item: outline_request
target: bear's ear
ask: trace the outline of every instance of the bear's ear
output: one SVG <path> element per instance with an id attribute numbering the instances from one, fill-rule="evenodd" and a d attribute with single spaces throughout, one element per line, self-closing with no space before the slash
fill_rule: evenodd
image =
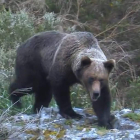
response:
<path id="1" fill-rule="evenodd" d="M 91 59 L 87 56 L 86 56 L 82 58 L 81 61 L 81 65 L 82 67 L 87 66 L 91 64 Z"/>
<path id="2" fill-rule="evenodd" d="M 111 72 L 115 65 L 115 60 L 113 59 L 111 59 L 105 62 L 104 63 L 105 68 L 107 69 L 109 73 Z"/>

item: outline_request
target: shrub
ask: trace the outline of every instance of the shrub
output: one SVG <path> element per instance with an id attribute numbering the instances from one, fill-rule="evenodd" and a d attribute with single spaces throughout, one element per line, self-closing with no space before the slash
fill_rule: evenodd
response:
<path id="1" fill-rule="evenodd" d="M 58 17 L 57 19 L 54 13 L 45 13 L 45 14 L 42 19 L 43 19 L 42 23 L 38 25 L 36 25 L 36 20 L 34 16 L 30 16 L 26 13 L 28 12 L 22 11 L 18 12 L 15 14 L 10 11 L 4 11 L 0 13 L 0 49 L 1 47 L 0 52 L 0 114 L 12 105 L 10 101 L 9 100 L 9 96 L 7 93 L 9 84 L 14 73 L 14 66 L 16 51 L 17 47 L 27 39 L 35 34 L 35 33 L 43 31 L 52 30 L 54 29 L 56 25 L 60 23 L 61 21 Z M 28 95 L 22 98 L 23 102 L 24 102 L 22 111 L 23 111 L 32 104 L 33 104 L 33 97 Z M 18 110 L 14 108 L 11 109 L 15 112 L 18 111 Z M 32 109 L 29 109 L 29 113 L 30 111 Z"/>
<path id="2" fill-rule="evenodd" d="M 26 13 L 23 11 L 19 12 L 16 14 L 12 14 L 11 11 L 4 11 L 0 13 L 0 49 L 0 73 L 0 112 L 4 111 L 12 105 L 10 101 L 9 100 L 9 96 L 7 93 L 8 87 L 10 82 L 10 78 L 13 74 L 14 70 L 14 63 L 16 51 L 17 46 L 22 42 L 35 33 L 34 30 L 33 22 L 33 18 L 30 18 L 27 13 Z"/>
<path id="3" fill-rule="evenodd" d="M 91 103 L 89 95 L 83 88 L 81 85 L 74 85 L 71 89 L 71 100 L 73 107 L 77 107 L 81 108 L 79 107 L 83 108 L 87 108 L 91 107 Z"/>
<path id="4" fill-rule="evenodd" d="M 128 90 L 127 89 L 126 99 L 127 103 L 126 101 L 126 106 L 130 108 L 132 108 L 132 110 L 134 110 L 140 108 L 140 77 L 139 77 L 135 80 L 130 82 L 130 86 Z"/>

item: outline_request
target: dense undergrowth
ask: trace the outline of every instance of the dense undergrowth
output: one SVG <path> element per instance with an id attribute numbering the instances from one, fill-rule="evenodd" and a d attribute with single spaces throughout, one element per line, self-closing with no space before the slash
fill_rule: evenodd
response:
<path id="1" fill-rule="evenodd" d="M 14 65 L 16 50 L 17 47 L 28 38 L 36 33 L 49 30 L 57 30 L 66 32 L 81 31 L 89 31 L 93 33 L 97 38 L 100 42 L 101 46 L 108 58 L 112 58 L 116 59 L 116 67 L 111 77 L 110 85 L 112 94 L 112 110 L 128 107 L 133 109 L 140 108 L 140 77 L 139 79 L 140 71 L 140 46 L 139 48 L 140 40 L 140 4 L 139 0 L 111 0 L 95 0 L 94 2 L 91 0 L 76 0 L 78 1 L 70 0 L 63 1 L 61 0 L 38 0 L 23 1 L 21 0 L 13 2 L 8 1 L 0 5 L 0 114 L 3 114 L 9 112 L 8 114 L 27 111 L 25 112 L 30 113 L 32 108 L 33 102 L 33 97 L 28 95 L 28 96 L 22 98 L 23 102 L 23 106 L 22 110 L 15 109 L 9 100 L 9 96 L 7 92 L 9 84 L 12 80 L 12 77 L 14 73 Z M 72 95 L 71 94 L 73 106 L 78 107 L 86 108 L 90 107 L 90 102 L 86 93 L 81 86 L 75 86 L 71 89 Z M 55 102 L 51 101 L 51 106 L 56 106 Z"/>

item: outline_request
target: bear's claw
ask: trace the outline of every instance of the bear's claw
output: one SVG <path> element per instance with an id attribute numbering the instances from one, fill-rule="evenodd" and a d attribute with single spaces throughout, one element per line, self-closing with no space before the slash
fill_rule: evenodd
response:
<path id="1" fill-rule="evenodd" d="M 65 118 L 68 119 L 79 119 L 83 118 L 83 116 L 79 114 L 77 114 L 77 113 L 73 111 L 73 112 L 64 113 L 66 112 L 60 112 L 60 115 Z"/>

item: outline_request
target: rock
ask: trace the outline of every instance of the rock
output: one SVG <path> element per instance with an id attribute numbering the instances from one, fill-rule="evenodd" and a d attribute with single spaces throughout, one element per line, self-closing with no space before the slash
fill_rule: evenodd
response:
<path id="1" fill-rule="evenodd" d="M 130 124 L 125 124 L 119 127 L 121 128 L 118 129 L 123 130 L 130 130 L 134 129 L 134 126 Z"/>
<path id="2" fill-rule="evenodd" d="M 132 139 L 139 140 L 140 138 L 140 124 L 136 122 L 134 122 L 127 118 L 124 118 L 123 115 L 132 111 L 128 109 L 124 109 L 120 111 L 111 112 L 115 115 L 113 116 L 112 117 L 111 124 L 113 125 L 115 129 L 107 130 L 103 128 L 98 127 L 97 124 L 97 118 L 94 113 L 92 109 L 85 110 L 85 109 L 74 108 L 75 111 L 80 114 L 83 115 L 83 118 L 79 120 L 70 119 L 66 119 L 61 116 L 57 108 L 43 108 L 36 116 L 35 114 L 31 115 L 22 114 L 15 116 L 12 117 L 11 122 L 10 121 L 6 123 L 1 124 L 4 130 L 9 132 L 9 135 L 8 140 L 26 140 L 30 139 L 34 140 L 56 139 L 61 140 L 92 140 L 96 139 L 103 140 L 113 140 L 117 139 L 130 140 L 134 140 Z M 139 110 L 136 110 L 137 113 L 139 113 Z"/>
<path id="3" fill-rule="evenodd" d="M 24 114 L 16 116 L 15 116 L 12 118 L 16 121 L 14 122 L 19 122 L 23 121 L 24 122 L 28 122 L 32 120 L 34 118 L 32 116 Z"/>
<path id="4" fill-rule="evenodd" d="M 129 109 L 124 109 L 120 111 L 120 114 L 123 115 L 129 113 L 131 113 L 133 111 Z"/>
<path id="5" fill-rule="evenodd" d="M 14 133 L 9 136 L 9 140 L 16 138 L 20 133 L 21 132 L 16 132 Z"/>
<path id="6" fill-rule="evenodd" d="M 140 109 L 137 109 L 133 112 L 135 113 L 140 114 Z"/>
<path id="7" fill-rule="evenodd" d="M 135 134 L 135 138 L 140 140 L 140 132 L 137 134 Z"/>

